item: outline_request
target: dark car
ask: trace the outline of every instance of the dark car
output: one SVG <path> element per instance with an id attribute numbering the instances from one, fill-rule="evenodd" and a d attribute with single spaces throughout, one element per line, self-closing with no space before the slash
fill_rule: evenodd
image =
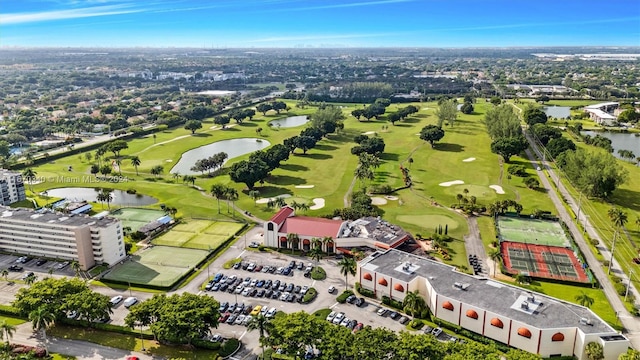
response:
<path id="1" fill-rule="evenodd" d="M 277 299 L 281 296 L 281 292 L 277 290 L 275 291 L 274 291 L 271 297 L 273 299 Z"/>
<path id="2" fill-rule="evenodd" d="M 236 270 L 241 268 L 242 264 L 241 262 L 237 262 L 239 263 L 235 263 L 233 266 L 233 270 L 234 269 Z"/>
<path id="3" fill-rule="evenodd" d="M 299 262 L 297 265 L 297 269 L 299 270 L 303 270 L 304 268 L 304 264 L 303 262 Z"/>
<path id="4" fill-rule="evenodd" d="M 241 267 L 243 270 L 247 270 L 248 266 L 249 268 L 250 263 L 243 263 Z"/>
<path id="5" fill-rule="evenodd" d="M 394 320 L 396 320 L 399 316 L 400 318 L 400 314 L 394 311 L 392 311 L 389 315 L 390 318 Z"/>
<path id="6" fill-rule="evenodd" d="M 249 292 L 249 296 L 253 297 L 256 296 L 258 290 L 254 288 Z"/>
<path id="7" fill-rule="evenodd" d="M 220 282 L 224 275 L 221 273 L 217 273 L 212 280 L 215 283 Z"/>
<path id="8" fill-rule="evenodd" d="M 248 306 L 245 306 L 242 312 L 245 315 L 249 315 L 253 309 L 254 308 L 250 305 L 246 305 Z"/>
<path id="9" fill-rule="evenodd" d="M 355 305 L 359 307 L 361 307 L 365 305 L 365 299 L 362 297 L 358 298 L 355 302 Z"/>
<path id="10" fill-rule="evenodd" d="M 296 299 L 296 295 L 291 293 L 287 296 L 286 301 L 289 302 L 294 302 Z"/>
<path id="11" fill-rule="evenodd" d="M 300 288 L 302 287 L 298 285 L 294 287 L 293 290 L 294 293 L 299 294 L 302 288 Z"/>
<path id="12" fill-rule="evenodd" d="M 8 270 L 11 271 L 15 272 L 19 272 L 23 270 L 23 267 L 16 265 L 12 265 L 8 267 Z"/>
<path id="13" fill-rule="evenodd" d="M 278 287 L 279 289 L 281 283 L 280 280 L 276 280 L 273 282 L 272 289 L 273 290 L 278 290 Z"/>
<path id="14" fill-rule="evenodd" d="M 292 292 L 294 288 L 294 284 L 293 283 L 289 283 L 284 290 L 286 292 Z"/>
<path id="15" fill-rule="evenodd" d="M 260 289 L 258 290 L 257 291 L 257 292 L 255 296 L 258 297 L 263 297 L 265 295 L 265 291 L 264 289 Z"/>
<path id="16" fill-rule="evenodd" d="M 229 285 L 225 283 L 220 285 L 220 289 L 218 289 L 222 292 L 226 291 L 228 289 Z"/>
<path id="17" fill-rule="evenodd" d="M 270 266 L 268 270 L 268 273 L 272 273 L 271 274 L 275 273 L 277 268 L 274 266 Z"/>
<path id="18" fill-rule="evenodd" d="M 346 300 L 347 303 L 352 304 L 356 301 L 357 297 L 356 296 L 352 294 L 353 295 L 348 296 Z"/>
<path id="19" fill-rule="evenodd" d="M 256 287 L 261 288 L 265 285 L 265 281 L 264 280 L 260 280 L 256 283 Z"/>
<path id="20" fill-rule="evenodd" d="M 266 298 L 271 298 L 271 297 L 273 294 L 273 290 L 269 289 L 265 291 L 264 296 Z"/>
<path id="21" fill-rule="evenodd" d="M 36 266 L 40 266 L 46 263 L 49 260 L 44 259 L 41 259 L 37 260 L 35 264 Z"/>
<path id="22" fill-rule="evenodd" d="M 263 266 L 261 265 L 257 265 L 254 270 L 254 272 L 261 272 L 263 268 Z"/>
<path id="23" fill-rule="evenodd" d="M 293 272 L 291 268 L 284 268 L 284 269 L 282 274 L 286 276 L 293 275 Z"/>
<path id="24" fill-rule="evenodd" d="M 288 267 L 290 269 L 292 269 L 296 267 L 296 262 L 292 260 L 289 264 Z"/>

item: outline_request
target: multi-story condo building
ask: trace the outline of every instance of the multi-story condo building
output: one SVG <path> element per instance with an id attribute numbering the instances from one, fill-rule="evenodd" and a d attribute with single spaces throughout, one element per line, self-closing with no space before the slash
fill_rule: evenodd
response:
<path id="1" fill-rule="evenodd" d="M 16 202 L 21 201 L 26 199 L 25 189 L 21 174 L 17 172 L 13 172 L 5 169 L 0 169 L 0 205 L 9 205 Z"/>
<path id="2" fill-rule="evenodd" d="M 30 209 L 20 208 L 11 208 L 0 206 L 0 250 L 5 252 L 78 262 L 82 270 L 87 270 L 97 264 L 114 265 L 126 257 L 122 226 L 120 220 L 110 217 L 90 217 L 85 215 L 63 214 L 55 212 L 47 212 L 41 213 Z"/>
<path id="3" fill-rule="evenodd" d="M 384 296 L 402 302 L 408 292 L 417 291 L 424 299 L 434 317 L 494 340 L 545 357 L 566 356 L 584 360 L 588 359 L 584 348 L 592 341 L 603 346 L 604 360 L 614 360 L 629 347 L 630 342 L 588 308 L 545 295 L 488 279 L 457 272 L 454 267 L 418 256 L 393 249 L 383 251 L 379 250 L 359 262 L 356 276 L 362 287 L 372 291 L 378 299 Z"/>

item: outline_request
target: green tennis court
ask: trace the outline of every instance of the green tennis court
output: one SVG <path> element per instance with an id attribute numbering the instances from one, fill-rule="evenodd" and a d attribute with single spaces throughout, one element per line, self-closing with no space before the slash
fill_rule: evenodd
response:
<path id="1" fill-rule="evenodd" d="M 123 224 L 123 227 L 130 227 L 133 232 L 137 231 L 141 227 L 146 224 L 155 220 L 165 215 L 163 211 L 150 209 L 134 208 L 122 208 L 117 210 L 110 212 L 110 216 L 112 216 L 121 220 Z"/>
<path id="2" fill-rule="evenodd" d="M 103 279 L 109 281 L 115 281 L 119 282 L 160 287 L 171 287 L 194 267 L 205 259 L 208 255 L 207 251 L 191 249 L 160 246 L 156 246 L 140 251 L 129 260 L 121 264 L 116 266 L 105 275 Z"/>
<path id="3" fill-rule="evenodd" d="M 570 247 L 570 242 L 561 226 L 558 222 L 535 219 L 531 219 L 508 217 L 499 217 L 497 223 L 499 236 L 501 241 L 508 241 L 533 244 L 562 247 Z"/>
<path id="4" fill-rule="evenodd" d="M 243 228 L 245 225 L 240 223 L 228 222 L 215 222 L 203 231 L 207 234 L 223 235 L 228 237 L 232 236 Z"/>
<path id="5" fill-rule="evenodd" d="M 152 244 L 155 245 L 165 246 L 182 247 L 197 234 L 190 232 L 184 232 L 171 229 L 171 230 L 152 240 Z"/>

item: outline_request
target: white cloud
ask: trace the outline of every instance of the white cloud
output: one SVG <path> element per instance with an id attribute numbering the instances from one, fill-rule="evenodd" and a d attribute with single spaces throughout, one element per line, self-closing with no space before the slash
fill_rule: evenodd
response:
<path id="1" fill-rule="evenodd" d="M 61 10 L 56 10 L 27 13 L 20 13 L 0 14 L 0 24 L 7 25 L 60 20 L 69 19 L 93 17 L 125 14 L 143 12 L 143 9 L 137 9 L 133 8 L 129 5 L 109 5 L 107 6 L 99 6 L 84 8 Z"/>

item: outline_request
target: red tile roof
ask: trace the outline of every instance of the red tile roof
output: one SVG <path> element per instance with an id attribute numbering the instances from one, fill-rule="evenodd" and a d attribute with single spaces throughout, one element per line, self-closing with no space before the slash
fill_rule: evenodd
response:
<path id="1" fill-rule="evenodd" d="M 279 212 L 272 216 L 272 218 L 268 221 L 274 222 L 279 225 L 280 225 L 292 214 L 293 214 L 294 210 L 293 208 L 286 206 L 281 208 Z"/>
<path id="2" fill-rule="evenodd" d="M 322 218 L 318 218 L 299 216 L 286 218 L 279 232 L 286 233 L 294 233 L 301 236 L 314 237 L 330 237 L 334 238 L 338 236 L 339 231 L 343 222 L 342 220 L 334 220 Z"/>

